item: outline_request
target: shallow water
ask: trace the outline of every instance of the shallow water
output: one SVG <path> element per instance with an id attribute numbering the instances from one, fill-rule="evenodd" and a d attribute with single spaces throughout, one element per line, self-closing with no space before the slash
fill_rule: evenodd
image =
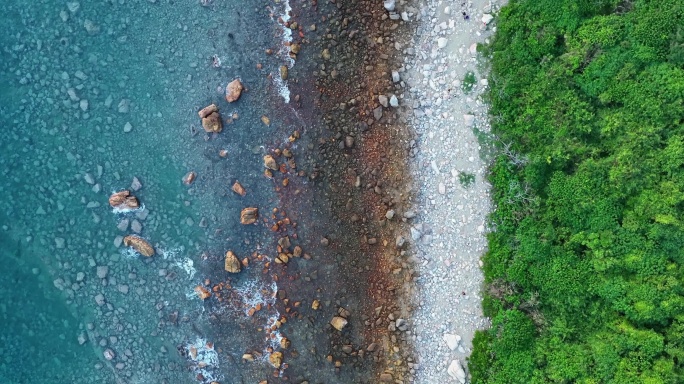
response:
<path id="1" fill-rule="evenodd" d="M 196 2 L 148 1 L 63 2 L 54 1 L 32 2 L 11 0 L 0 5 L 2 59 L 0 63 L 0 123 L 5 128 L 0 141 L 2 178 L 0 189 L 7 197 L 0 202 L 2 219 L 3 306 L 1 377 L 7 383 L 37 381 L 49 383 L 82 382 L 190 382 L 199 374 L 228 382 L 240 382 L 236 377 L 226 377 L 228 360 L 204 356 L 209 365 L 199 369 L 202 353 L 193 361 L 177 351 L 210 336 L 208 322 L 214 308 L 199 301 L 192 289 L 208 275 L 202 270 L 219 265 L 226 248 L 242 255 L 264 239 L 265 230 L 239 226 L 239 210 L 248 204 L 275 205 L 275 194 L 263 187 L 261 157 L 277 125 L 265 126 L 260 121 L 261 114 L 274 114 L 266 102 L 280 98 L 275 85 L 265 75 L 285 60 L 275 56 L 258 72 L 254 66 L 264 47 L 279 44 L 280 28 L 270 17 L 265 2 L 213 1 L 205 7 Z M 218 103 L 224 118 L 237 111 L 239 118 L 214 137 L 203 132 L 196 111 L 212 102 Z M 143 188 L 135 193 L 145 209 L 124 213 L 113 212 L 106 201 L 111 192 L 129 188 L 134 176 L 141 181 Z M 141 235 L 155 245 L 160 254 L 149 260 L 115 245 L 120 237 L 133 232 L 134 222 L 142 228 Z M 219 91 L 234 77 L 241 77 L 249 89 L 235 105 L 228 105 Z M 264 344 L 263 335 L 244 335 L 236 345 L 259 348 Z M 250 193 L 241 200 L 229 188 L 237 178 Z M 180 181 L 189 170 L 197 171 L 198 179 L 190 188 Z M 234 285 L 247 284 L 257 274 L 248 272 L 233 280 Z M 239 372 L 245 378 L 264 370 L 263 364 Z M 239 330 L 240 323 L 223 324 L 222 331 Z M 108 362 L 102 354 L 108 348 L 116 357 Z M 214 54 L 222 61 L 219 69 L 211 66 Z M 108 268 L 104 278 L 98 277 L 98 266 Z M 218 156 L 220 148 L 229 151 L 226 160 Z M 95 300 L 101 293 L 104 303 Z"/>
<path id="2" fill-rule="evenodd" d="M 0 139 L 0 190 L 7 198 L 0 200 L 0 263 L 5 274 L 0 281 L 2 327 L 0 333 L 0 381 L 10 383 L 175 383 L 219 381 L 223 383 L 300 380 L 315 382 L 370 382 L 368 363 L 355 353 L 365 347 L 360 317 L 367 270 L 359 269 L 359 283 L 344 287 L 338 266 L 347 264 L 351 249 L 345 228 L 330 216 L 328 193 L 291 169 L 272 180 L 263 177 L 262 155 L 277 148 L 290 148 L 310 173 L 316 160 L 303 152 L 314 147 L 316 136 L 307 136 L 307 130 L 321 132 L 315 110 L 294 110 L 278 73 L 281 65 L 291 66 L 291 73 L 312 71 L 304 51 L 294 68 L 281 42 L 289 37 L 277 19 L 288 6 L 285 2 L 212 0 L 205 7 L 194 1 L 31 2 L 12 0 L 0 4 L 2 59 L 0 63 L 0 125 L 5 128 Z M 205 134 L 196 111 L 216 102 L 224 119 L 236 112 L 236 119 L 217 134 Z M 135 176 L 143 187 L 134 193 L 144 207 L 128 212 L 113 211 L 107 200 L 112 192 L 130 188 Z M 278 238 L 287 235 L 315 260 L 294 259 L 286 266 L 274 265 Z M 157 255 L 147 259 L 120 245 L 121 238 L 141 227 L 140 235 L 156 247 Z M 250 263 L 238 276 L 223 272 L 223 255 L 228 248 Z M 356 317 L 343 334 L 326 325 L 340 306 L 348 308 Z M 247 88 L 237 103 L 228 104 L 223 98 L 223 88 L 238 76 Z M 261 219 L 256 226 L 239 224 L 240 209 L 258 205 Z M 275 370 L 268 362 L 269 347 L 284 352 L 288 370 Z M 202 302 L 193 291 L 197 285 L 215 288 L 212 298 Z M 197 180 L 188 187 L 180 181 L 189 170 L 197 172 Z M 248 192 L 243 198 L 229 189 L 237 179 Z M 313 93 L 310 79 L 303 76 L 296 88 Z M 272 224 L 287 217 L 296 223 L 271 231 Z M 271 332 L 269 328 L 282 316 L 294 320 Z M 294 346 L 287 352 L 278 343 L 284 335 Z M 325 233 L 334 245 L 326 249 L 318 243 Z M 336 369 L 327 357 L 345 362 L 345 369 Z M 292 144 L 287 138 L 297 129 L 303 136 Z M 245 352 L 255 356 L 253 364 L 240 360 Z M 342 353 L 340 345 L 353 345 L 354 353 Z M 321 310 L 310 309 L 314 297 L 321 301 Z M 288 176 L 292 181 L 287 190 L 281 185 Z M 220 58 L 220 67 L 214 67 L 213 56 Z M 351 257 L 365 259 L 366 254 L 356 253 Z M 249 313 L 259 303 L 263 309 Z M 268 115 L 270 126 L 261 122 Z"/>

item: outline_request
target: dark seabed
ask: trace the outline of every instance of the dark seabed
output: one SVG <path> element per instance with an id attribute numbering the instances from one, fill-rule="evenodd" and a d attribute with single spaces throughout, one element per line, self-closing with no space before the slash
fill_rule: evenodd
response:
<path id="1" fill-rule="evenodd" d="M 372 121 L 372 102 L 358 109 L 352 101 L 337 111 L 337 100 L 348 100 L 345 92 L 326 92 L 324 78 L 347 78 L 364 63 L 365 42 L 349 45 L 359 56 L 328 44 L 346 64 L 319 64 L 323 44 L 307 45 L 308 39 L 322 41 L 332 28 L 341 42 L 360 31 L 358 19 L 348 26 L 339 12 L 355 13 L 355 5 L 293 3 L 300 28 L 288 23 L 289 3 L 257 0 L 170 1 L 166 0 L 81 2 L 8 0 L 1 3 L 0 126 L 1 209 L 0 252 L 1 280 L 0 383 L 232 383 L 287 382 L 336 383 L 376 382 L 376 372 L 391 358 L 382 354 L 393 346 L 374 318 L 387 316 L 392 306 L 378 307 L 370 291 L 394 291 L 373 275 L 377 263 L 367 239 L 384 233 L 363 216 L 384 215 L 384 209 L 372 213 L 363 194 L 378 195 L 380 173 L 354 163 L 362 133 Z M 215 102 L 223 121 L 222 133 L 205 133 L 197 111 Z M 110 193 L 129 189 L 141 203 L 139 209 L 120 211 L 109 206 Z M 123 237 L 136 233 L 155 247 L 156 254 L 148 259 L 122 244 Z M 246 88 L 237 102 L 229 103 L 224 98 L 226 84 L 239 77 Z M 239 274 L 224 271 L 224 254 L 231 249 L 244 266 Z M 240 210 L 258 206 L 260 216 L 254 225 L 240 225 Z M 279 167 L 266 177 L 263 156 L 273 155 Z M 296 62 L 289 57 L 288 40 L 303 43 Z M 349 319 L 342 333 L 328 324 L 335 315 Z M 230 190 L 237 180 L 247 192 L 244 197 Z M 195 287 L 203 287 L 212 296 L 201 301 Z M 371 187 L 354 189 L 357 174 Z M 192 170 L 197 179 L 188 186 L 181 181 Z M 288 68 L 288 80 L 281 80 L 282 65 Z"/>

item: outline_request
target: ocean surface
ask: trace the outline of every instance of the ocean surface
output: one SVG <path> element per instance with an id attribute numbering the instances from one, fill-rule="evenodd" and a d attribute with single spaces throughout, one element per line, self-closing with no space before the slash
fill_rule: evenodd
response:
<path id="1" fill-rule="evenodd" d="M 335 287 L 334 264 L 341 254 L 315 264 L 307 258 L 321 248 L 319 231 L 334 232 L 335 222 L 315 213 L 317 202 L 305 176 L 297 178 L 298 169 L 288 164 L 273 178 L 264 177 L 263 155 L 287 148 L 294 152 L 315 147 L 305 131 L 312 126 L 293 106 L 287 80 L 280 79 L 281 68 L 313 68 L 302 53 L 295 64 L 284 43 L 298 33 L 287 28 L 289 4 L 285 1 L 239 0 L 173 1 L 169 0 L 45 1 L 6 0 L 0 3 L 0 49 L 0 171 L 0 272 L 0 383 L 256 383 L 262 381 L 365 382 L 369 366 L 361 360 L 346 361 L 342 371 L 332 363 L 335 345 L 361 343 L 358 328 L 340 336 L 326 323 L 339 312 L 339 297 L 319 287 Z M 197 111 L 215 102 L 224 121 L 222 133 L 205 133 Z M 140 202 L 140 209 L 114 210 L 107 201 L 111 193 L 129 189 Z M 122 238 L 135 233 L 155 247 L 156 254 L 148 259 L 122 244 Z M 224 253 L 230 249 L 247 265 L 238 275 L 224 272 Z M 228 104 L 223 96 L 226 85 L 238 77 L 246 87 L 238 101 Z M 287 273 L 275 260 L 277 254 L 291 252 L 301 243 L 305 254 L 289 261 Z M 240 210 L 258 206 L 260 219 L 253 225 L 240 225 Z M 319 279 L 321 284 L 297 287 L 295 298 L 283 289 L 283 280 L 299 280 L 309 282 Z M 283 199 L 303 209 L 296 213 L 283 211 Z M 268 358 L 280 350 L 285 356 L 278 368 Z M 237 180 L 247 190 L 244 198 L 230 189 Z M 203 302 L 195 292 L 199 285 L 213 294 Z M 181 181 L 192 170 L 197 179 L 188 186 Z M 289 234 L 290 247 L 277 244 Z M 320 310 L 312 309 L 313 299 L 320 299 Z M 301 321 L 286 323 L 288 317 Z"/>

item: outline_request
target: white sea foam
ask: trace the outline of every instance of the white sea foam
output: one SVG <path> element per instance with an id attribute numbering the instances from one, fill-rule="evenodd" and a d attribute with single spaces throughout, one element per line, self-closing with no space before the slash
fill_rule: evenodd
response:
<path id="1" fill-rule="evenodd" d="M 187 345 L 186 348 L 189 352 L 193 347 L 197 353 L 194 360 L 190 354 L 188 356 L 193 364 L 192 367 L 193 371 L 197 374 L 201 374 L 204 378 L 206 382 L 218 381 L 222 379 L 221 375 L 218 373 L 219 363 L 219 357 L 216 351 L 213 347 L 209 348 L 205 339 L 199 338 L 195 340 L 195 342 Z"/>
<path id="2" fill-rule="evenodd" d="M 138 208 L 133 209 L 126 207 L 123 205 L 118 206 L 112 208 L 112 213 L 119 215 L 131 213 L 134 213 L 142 211 L 145 209 L 145 205 L 141 204 Z"/>
<path id="3" fill-rule="evenodd" d="M 290 43 L 293 41 L 292 30 L 285 25 L 290 19 L 289 13 L 292 11 L 289 0 L 282 1 L 282 11 L 278 17 L 282 20 L 282 24 L 276 19 L 275 21 L 280 25 L 282 32 L 282 39 L 284 43 Z M 280 94 L 286 104 L 290 102 L 290 91 L 286 80 L 282 80 L 279 73 L 276 73 L 271 75 L 279 94 Z M 278 56 L 284 60 L 288 68 L 292 68 L 296 62 L 290 55 L 290 49 L 289 44 L 283 44 L 281 48 L 278 51 Z M 273 12 L 275 16 L 277 12 Z"/>

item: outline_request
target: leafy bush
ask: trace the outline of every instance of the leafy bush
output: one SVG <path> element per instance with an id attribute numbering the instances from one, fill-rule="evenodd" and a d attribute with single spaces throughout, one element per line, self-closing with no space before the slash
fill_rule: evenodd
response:
<path id="1" fill-rule="evenodd" d="M 474 72 L 470 71 L 468 71 L 465 75 L 461 85 L 462 90 L 466 93 L 467 93 L 471 92 L 474 86 L 477 82 L 476 76 L 475 76 Z"/>
<path id="2" fill-rule="evenodd" d="M 476 333 L 469 368 L 475 383 L 684 383 L 684 57 L 684 2 L 675 0 L 651 1 L 518 0 L 510 2 L 499 14 L 498 29 L 491 45 L 482 51 L 491 56 L 490 100 L 493 132 L 503 145 L 489 172 L 496 209 L 490 216 L 489 250 L 483 257 L 486 287 L 483 308 L 492 319 L 493 328 Z"/>

